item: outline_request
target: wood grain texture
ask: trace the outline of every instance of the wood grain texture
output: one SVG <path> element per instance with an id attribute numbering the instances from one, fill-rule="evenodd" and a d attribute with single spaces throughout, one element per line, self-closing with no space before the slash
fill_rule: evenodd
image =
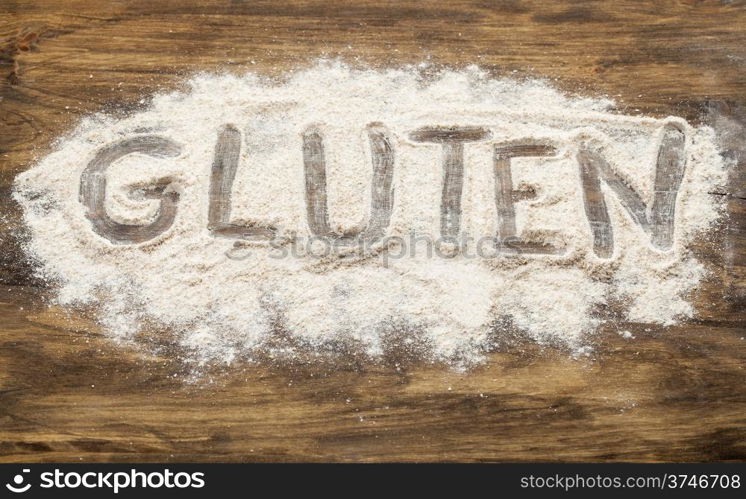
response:
<path id="1" fill-rule="evenodd" d="M 0 5 L 0 336 L 0 461 L 319 461 L 412 461 L 745 460 L 746 452 L 746 170 L 746 104 L 746 4 L 742 1 L 462 1 L 191 1 L 4 0 Z M 729 218 L 721 232 L 694 249 L 712 273 L 694 295 L 699 319 L 672 329 L 625 324 L 637 339 L 624 341 L 613 327 L 600 331 L 594 356 L 577 360 L 560 351 L 513 338 L 482 367 L 466 374 L 416 363 L 404 355 L 373 365 L 357 362 L 286 367 L 269 364 L 212 370 L 198 383 L 184 383 L 184 369 L 165 349 L 159 358 L 111 344 L 83 314 L 69 314 L 44 304 L 49 291 L 33 278 L 16 240 L 21 215 L 9 195 L 12 180 L 85 114 L 105 109 L 114 114 L 140 109 L 143 95 L 180 86 L 183 76 L 199 70 L 280 72 L 319 56 L 338 56 L 353 64 L 396 65 L 424 60 L 457 66 L 479 63 L 494 73 L 549 77 L 565 90 L 614 96 L 624 112 L 680 116 L 715 126 L 736 164 L 728 186 L 712 194 L 728 197 Z"/>

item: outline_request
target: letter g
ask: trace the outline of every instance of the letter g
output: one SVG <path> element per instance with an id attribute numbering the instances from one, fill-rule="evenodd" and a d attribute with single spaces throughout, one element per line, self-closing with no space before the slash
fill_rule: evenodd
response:
<path id="1" fill-rule="evenodd" d="M 130 225 L 116 222 L 109 217 L 105 208 L 106 186 L 106 169 L 115 161 L 129 154 L 138 153 L 156 157 L 177 157 L 180 153 L 181 147 L 170 139 L 154 135 L 146 135 L 123 140 L 103 147 L 88 164 L 81 175 L 79 197 L 80 201 L 87 209 L 86 216 L 91 222 L 96 233 L 116 244 L 135 244 L 149 240 L 164 232 L 172 225 L 177 211 L 178 193 L 174 191 L 166 191 L 167 187 L 171 184 L 170 180 L 162 180 L 142 190 L 144 196 L 150 198 L 160 198 L 160 204 L 155 220 L 146 225 Z"/>

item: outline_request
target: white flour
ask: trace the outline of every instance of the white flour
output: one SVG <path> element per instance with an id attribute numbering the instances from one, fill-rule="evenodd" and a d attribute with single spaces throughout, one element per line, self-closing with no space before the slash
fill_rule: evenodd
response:
<path id="1" fill-rule="evenodd" d="M 695 314 L 687 298 L 706 271 L 687 251 L 691 242 L 718 219 L 719 207 L 707 191 L 724 182 L 725 168 L 710 127 L 695 128 L 675 118 L 665 120 L 612 114 L 609 100 L 569 97 L 538 81 L 493 80 L 476 68 L 442 74 L 424 82 L 416 68 L 381 72 L 353 70 L 335 63 L 322 63 L 278 83 L 250 74 L 243 77 L 200 75 L 191 80 L 189 92 L 155 96 L 149 109 L 118 121 L 101 114 L 86 119 L 49 154 L 17 179 L 15 197 L 22 204 L 31 236 L 27 249 L 40 263 L 40 274 L 58 284 L 57 301 L 64 306 L 93 306 L 105 330 L 120 340 L 131 338 L 140 331 L 168 331 L 200 361 L 230 361 L 270 350 L 270 355 L 292 357 L 298 344 L 305 352 L 331 348 L 341 342 L 374 357 L 412 342 L 427 359 L 465 365 L 478 361 L 511 328 L 542 342 L 582 349 L 600 321 L 597 309 L 607 303 L 620 304 L 630 321 L 671 325 Z M 514 189 L 534 189 L 537 197 L 515 202 L 517 234 L 564 247 L 564 255 L 428 258 L 424 247 L 414 256 L 347 260 L 275 257 L 265 242 L 235 247 L 233 239 L 214 237 L 207 229 L 209 181 L 218 132 L 227 123 L 241 131 L 241 158 L 232 191 L 231 219 L 236 223 L 271 222 L 284 235 L 307 236 L 302 132 L 312 123 L 324 134 L 331 225 L 340 231 L 358 226 L 369 214 L 372 168 L 364 127 L 381 122 L 389 132 L 395 152 L 393 213 L 386 235 L 408 238 L 410 232 L 439 237 L 442 145 L 412 142 L 408 134 L 423 126 L 480 126 L 490 131 L 491 139 L 465 144 L 461 230 L 475 238 L 496 234 L 497 219 L 492 149 L 496 143 L 528 138 L 546 140 L 558 149 L 555 157 L 513 159 L 512 170 Z M 614 256 L 605 260 L 594 255 L 576 153 L 579 142 L 593 136 L 605 141 L 604 158 L 648 201 L 652 193 L 660 131 L 665 123 L 675 123 L 686 135 L 686 172 L 677 197 L 674 245 L 670 251 L 655 250 L 648 235 L 632 219 L 608 186 L 601 184 L 614 232 Z M 182 146 L 176 159 L 130 154 L 113 163 L 107 170 L 106 212 L 116 222 L 145 225 L 155 217 L 159 202 L 132 196 L 130 190 L 167 177 L 180 196 L 174 225 L 154 239 L 138 244 L 113 244 L 93 231 L 78 196 L 81 173 L 100 148 L 123 139 L 149 134 L 167 137 Z"/>

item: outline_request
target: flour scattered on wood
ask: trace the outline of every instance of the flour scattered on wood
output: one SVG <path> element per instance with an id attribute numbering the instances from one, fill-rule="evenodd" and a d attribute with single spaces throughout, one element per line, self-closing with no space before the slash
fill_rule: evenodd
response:
<path id="1" fill-rule="evenodd" d="M 480 361 L 504 336 L 518 331 L 542 344 L 558 344 L 585 352 L 603 318 L 598 311 L 608 304 L 621 309 L 627 321 L 671 325 L 696 314 L 688 297 L 707 272 L 690 253 L 691 243 L 715 225 L 721 213 L 718 198 L 707 194 L 724 183 L 726 165 L 717 150 L 715 132 L 706 126 L 693 127 L 679 118 L 658 119 L 613 113 L 611 100 L 567 96 L 543 82 L 492 78 L 476 67 L 424 77 L 420 68 L 381 71 L 352 69 L 337 63 L 323 63 L 278 81 L 257 76 L 196 75 L 186 91 L 155 96 L 148 109 L 121 120 L 102 114 L 89 117 L 56 145 L 56 150 L 17 178 L 15 192 L 31 234 L 26 249 L 39 263 L 38 274 L 54 283 L 59 305 L 95 309 L 101 325 L 114 339 L 133 340 L 141 331 L 164 331 L 199 362 L 250 360 L 261 354 L 292 359 L 298 353 L 350 348 L 377 358 L 396 348 L 430 359 L 463 367 Z M 367 254 L 318 257 L 287 254 L 289 246 L 217 236 L 208 227 L 210 182 L 220 130 L 235 130 L 241 153 L 230 193 L 229 222 L 236 226 L 272 226 L 278 240 L 309 236 L 308 191 L 304 167 L 313 161 L 307 137 L 323 137 L 326 172 L 329 230 L 337 234 L 358 232 L 370 216 L 373 175 L 370 124 L 385 132 L 393 157 L 392 207 L 385 235 Z M 545 143 L 542 155 L 512 158 L 508 168 L 512 174 L 515 234 L 539 248 L 551 246 L 561 251 L 513 252 L 499 250 L 476 258 L 459 252 L 428 256 L 426 248 L 400 247 L 413 236 L 439 238 L 443 222 L 444 144 L 412 139 L 416 130 L 470 129 L 479 126 L 483 136 L 452 149 L 463 153 L 459 232 L 477 239 L 498 233 L 506 204 L 496 205 L 496 144 Z M 651 237 L 605 178 L 598 183 L 609 220 L 597 230 L 613 228 L 613 246 L 600 231 L 595 241 L 589 216 L 598 216 L 599 197 L 585 199 L 578 150 L 591 140 L 614 171 L 646 204 L 649 217 L 655 195 L 656 164 L 665 127 L 684 137 L 685 172 L 675 199 L 671 248 L 656 248 Z M 153 222 L 160 208 L 159 198 L 142 194 L 150 185 L 165 185 L 159 195 L 178 194 L 175 218 L 168 228 L 150 239 L 132 244 L 114 243 L 92 229 L 91 214 L 81 201 L 81 174 L 103 148 L 130 138 L 163 137 L 179 147 L 171 156 L 135 152 L 115 159 L 106 171 L 105 213 L 114 223 L 144 226 Z M 606 258 L 594 253 L 594 243 L 613 252 Z"/>

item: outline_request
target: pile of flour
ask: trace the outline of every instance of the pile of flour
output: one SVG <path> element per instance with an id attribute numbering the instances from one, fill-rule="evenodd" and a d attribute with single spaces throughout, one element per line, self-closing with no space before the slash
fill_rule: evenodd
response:
<path id="1" fill-rule="evenodd" d="M 666 120 L 614 114 L 610 100 L 567 96 L 543 82 L 492 78 L 476 67 L 424 77 L 420 67 L 381 71 L 352 69 L 340 63 L 323 62 L 278 81 L 251 74 L 240 76 L 205 74 L 190 79 L 187 91 L 153 96 L 148 109 L 121 120 L 102 114 L 86 118 L 72 133 L 59 140 L 54 151 L 16 179 L 15 193 L 31 235 L 26 249 L 39 263 L 38 274 L 54 283 L 58 304 L 95 310 L 101 325 L 112 337 L 127 341 L 145 330 L 168 335 L 200 362 L 252 359 L 258 351 L 292 358 L 299 349 L 310 353 L 349 344 L 373 358 L 412 343 L 426 359 L 460 365 L 478 362 L 503 335 L 519 332 L 541 343 L 583 349 L 601 321 L 596 312 L 608 303 L 621 308 L 628 321 L 671 325 L 695 313 L 687 297 L 705 275 L 705 268 L 687 251 L 691 242 L 713 226 L 722 211 L 709 191 L 724 182 L 726 166 L 717 149 L 713 130 L 670 117 Z M 517 233 L 564 247 L 563 255 L 499 255 L 494 258 L 428 257 L 425 250 L 400 258 L 319 259 L 308 256 L 276 258 L 267 243 L 242 244 L 209 234 L 207 223 L 210 174 L 218 132 L 228 123 L 241 131 L 241 157 L 232 193 L 231 219 L 236 223 L 271 222 L 282 234 L 307 235 L 302 134 L 311 124 L 324 132 L 330 219 L 333 228 L 342 231 L 359 226 L 369 213 L 372 167 L 365 126 L 381 122 L 390 133 L 395 154 L 394 208 L 387 234 L 408 238 L 412 232 L 438 237 L 442 183 L 441 145 L 412 142 L 409 133 L 423 126 L 480 126 L 491 130 L 491 140 L 465 144 L 462 230 L 476 238 L 496 233 L 493 144 L 528 138 L 552 142 L 558 151 L 554 157 L 513 159 L 512 172 L 515 189 L 535 191 L 535 197 L 515 203 Z M 686 172 L 677 199 L 674 246 L 669 252 L 656 250 L 607 185 L 602 186 L 614 231 L 614 257 L 596 258 L 585 213 L 576 149 L 579 137 L 606 136 L 605 158 L 647 201 L 651 197 L 661 126 L 674 121 L 686 134 Z M 159 201 L 131 195 L 133 189 L 165 178 L 180 196 L 174 225 L 156 238 L 139 244 L 114 244 L 94 232 L 79 199 L 80 175 L 99 149 L 120 140 L 150 133 L 168 138 L 182 146 L 178 158 L 161 158 L 139 154 L 125 156 L 107 168 L 106 212 L 114 221 L 147 225 L 156 215 Z"/>

